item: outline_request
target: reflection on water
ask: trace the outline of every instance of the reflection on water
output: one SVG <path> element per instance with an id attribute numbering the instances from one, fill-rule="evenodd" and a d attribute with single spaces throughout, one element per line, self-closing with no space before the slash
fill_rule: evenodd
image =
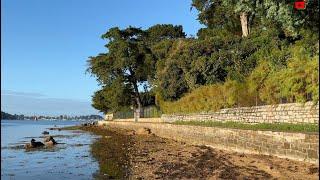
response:
<path id="1" fill-rule="evenodd" d="M 87 133 L 76 131 L 54 131 L 46 129 L 55 126 L 62 127 L 68 125 L 72 125 L 79 124 L 79 122 L 73 121 L 20 121 L 16 120 L 12 121 L 2 120 L 1 123 L 1 179 L 92 179 L 93 175 L 98 169 L 98 164 L 92 157 L 90 153 L 90 145 L 96 136 Z M 53 147 L 28 150 L 23 149 L 23 145 L 28 142 L 33 138 L 37 141 L 43 141 L 44 137 L 41 133 L 45 130 L 49 132 L 59 144 Z"/>

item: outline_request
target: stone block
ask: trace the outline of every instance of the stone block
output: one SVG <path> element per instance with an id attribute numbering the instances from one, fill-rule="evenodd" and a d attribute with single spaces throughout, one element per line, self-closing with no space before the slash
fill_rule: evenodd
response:
<path id="1" fill-rule="evenodd" d="M 290 143 L 286 142 L 284 142 L 284 149 L 290 149 Z"/>
<path id="2" fill-rule="evenodd" d="M 318 156 L 318 152 L 315 150 L 310 150 L 310 148 L 307 152 L 308 156 L 308 158 L 314 159 L 318 159 L 319 157 Z"/>

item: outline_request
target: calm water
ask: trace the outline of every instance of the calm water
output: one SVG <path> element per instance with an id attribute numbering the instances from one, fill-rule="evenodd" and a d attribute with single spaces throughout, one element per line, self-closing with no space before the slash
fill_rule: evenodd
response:
<path id="1" fill-rule="evenodd" d="M 47 129 L 55 126 L 60 127 L 80 124 L 80 122 L 74 121 L 30 121 L 8 120 L 1 120 L 1 179 L 73 179 L 93 179 L 93 174 L 99 169 L 98 164 L 92 157 L 90 153 L 90 144 L 98 137 L 91 134 L 80 131 L 65 131 L 49 130 Z M 25 150 L 22 146 L 33 138 L 37 141 L 43 142 L 43 137 L 42 132 L 46 130 L 51 134 L 58 143 L 66 143 L 64 144 L 59 144 L 52 148 L 45 148 L 29 151 Z"/>

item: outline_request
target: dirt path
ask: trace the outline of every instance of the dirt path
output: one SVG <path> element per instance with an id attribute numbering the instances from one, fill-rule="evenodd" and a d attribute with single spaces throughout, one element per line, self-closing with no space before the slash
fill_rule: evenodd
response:
<path id="1" fill-rule="evenodd" d="M 219 150 L 204 146 L 194 146 L 168 139 L 161 138 L 153 135 L 133 135 L 133 132 L 122 130 L 112 131 L 103 129 L 104 132 L 108 132 L 109 138 L 104 138 L 103 142 L 100 142 L 99 147 L 107 150 L 114 161 L 117 160 L 119 165 L 111 165 L 115 168 L 120 166 L 125 173 L 124 178 L 141 179 L 319 179 L 319 169 L 316 165 L 269 156 L 244 154 Z M 108 159 L 100 160 L 100 162 L 104 163 L 108 162 Z M 97 158 L 107 158 L 98 154 Z"/>

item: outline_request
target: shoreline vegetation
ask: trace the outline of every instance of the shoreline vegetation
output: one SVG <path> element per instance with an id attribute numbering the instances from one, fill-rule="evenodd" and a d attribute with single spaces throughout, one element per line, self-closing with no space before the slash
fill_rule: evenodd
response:
<path id="1" fill-rule="evenodd" d="M 61 128 L 63 130 L 81 130 L 95 134 L 101 137 L 96 141 L 91 144 L 91 152 L 93 157 L 98 161 L 99 165 L 99 173 L 94 175 L 96 179 L 119 179 L 128 178 L 129 174 L 128 170 L 129 170 L 128 154 L 129 154 L 128 150 L 131 144 L 130 137 L 125 136 L 121 130 L 113 131 L 115 130 L 106 129 L 94 126 L 87 127 L 79 126 L 70 126 Z"/>
<path id="2" fill-rule="evenodd" d="M 91 152 L 93 156 L 99 163 L 100 170 L 95 176 L 96 179 L 170 179 L 226 179 L 241 178 L 239 179 L 252 178 L 293 178 L 298 177 L 302 179 L 317 179 L 319 175 L 319 167 L 312 164 L 263 155 L 255 155 L 232 152 L 228 152 L 204 146 L 199 146 L 191 145 L 169 139 L 161 138 L 153 134 L 140 135 L 131 130 L 119 129 L 111 129 L 106 126 L 101 127 L 97 126 L 75 126 L 62 128 L 64 130 L 83 130 L 101 136 L 91 146 Z"/>

